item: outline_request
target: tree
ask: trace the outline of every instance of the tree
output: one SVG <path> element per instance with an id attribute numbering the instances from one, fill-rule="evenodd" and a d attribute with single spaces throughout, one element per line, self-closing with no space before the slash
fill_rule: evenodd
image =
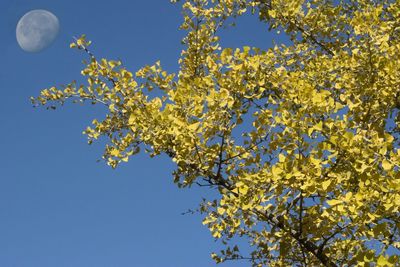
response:
<path id="1" fill-rule="evenodd" d="M 159 63 L 144 67 L 134 74 L 125 69 L 120 61 L 99 60 L 88 50 L 89 42 L 82 36 L 70 46 L 86 51 L 90 58 L 82 73 L 87 79 L 87 84 L 78 86 L 75 82 L 58 89 L 54 87 L 42 91 L 40 96 L 31 100 L 36 104 L 61 103 L 69 99 L 105 104 L 108 108 L 106 117 L 85 130 L 90 143 L 103 135 L 109 138 L 103 157 L 113 168 L 144 148 L 152 157 L 165 152 L 175 163 L 174 180 L 180 187 L 205 186 L 217 189 L 220 197 L 200 204 L 199 210 L 207 215 L 203 221 L 214 237 L 223 241 L 227 248 L 220 253 L 211 255 L 217 261 L 249 259 L 254 266 L 399 266 L 400 244 L 400 175 L 399 123 L 400 118 L 400 1 L 390 0 L 187 0 L 183 3 L 184 21 L 181 28 L 187 30 L 178 73 L 167 73 Z M 258 14 L 261 23 L 268 25 L 270 30 L 283 31 L 291 38 L 291 45 L 282 44 L 266 50 L 247 47 L 233 49 L 220 47 L 218 33 L 221 28 L 246 12 Z M 238 247 L 230 242 L 234 236 L 243 236 L 248 239 L 253 249 L 250 255 L 242 255 Z M 145 91 L 160 90 L 161 97 L 148 98 Z"/>

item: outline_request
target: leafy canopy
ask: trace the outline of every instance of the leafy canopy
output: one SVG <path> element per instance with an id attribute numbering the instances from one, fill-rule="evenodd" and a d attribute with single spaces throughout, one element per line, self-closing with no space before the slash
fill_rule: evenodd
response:
<path id="1" fill-rule="evenodd" d="M 235 259 L 249 259 L 254 266 L 399 266 L 400 188 L 399 166 L 400 162 L 399 138 L 400 104 L 400 1 L 388 0 L 186 0 L 183 4 L 183 30 L 187 31 L 177 73 L 167 73 L 158 62 L 133 73 L 127 70 L 120 61 L 98 59 L 88 50 L 89 42 L 82 36 L 70 46 L 86 51 L 91 58 L 81 73 L 88 79 L 84 85 L 72 83 L 60 88 L 53 87 L 42 91 L 39 97 L 32 99 L 35 104 L 62 103 L 69 99 L 107 105 L 107 115 L 101 120 L 95 120 L 85 131 L 90 143 L 102 136 L 110 138 L 102 157 L 113 167 L 143 149 L 153 157 L 165 152 L 175 163 L 174 180 L 181 187 L 200 185 L 218 189 L 220 198 L 207 200 L 199 206 L 206 215 L 204 221 L 214 237 L 223 241 L 227 248 L 212 257 L 218 262 Z M 285 32 L 292 40 L 290 45 L 279 45 L 265 50 L 260 48 L 222 48 L 219 44 L 219 31 L 236 17 L 248 12 L 255 14 L 271 30 Z M 243 255 L 231 241 L 234 236 L 246 237 L 251 245 L 251 255 Z M 159 90 L 159 97 L 150 97 L 148 91 Z"/>

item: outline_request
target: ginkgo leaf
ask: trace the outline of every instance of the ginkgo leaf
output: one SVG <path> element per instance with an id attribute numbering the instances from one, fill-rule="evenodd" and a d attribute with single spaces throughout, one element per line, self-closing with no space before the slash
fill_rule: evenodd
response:
<path id="1" fill-rule="evenodd" d="M 377 262 L 377 266 L 387 267 L 391 266 L 395 266 L 393 264 L 389 262 L 385 256 L 381 255 L 378 258 Z"/>
<path id="2" fill-rule="evenodd" d="M 389 161 L 385 159 L 385 160 L 382 161 L 382 166 L 385 171 L 387 171 L 391 170 L 393 166 Z"/>
<path id="3" fill-rule="evenodd" d="M 321 185 L 323 190 L 327 190 L 327 189 L 330 185 L 332 181 L 331 180 L 327 180 L 321 183 Z"/>
<path id="4" fill-rule="evenodd" d="M 343 203 L 343 201 L 334 199 L 330 200 L 327 200 L 326 203 L 331 206 L 335 206 L 339 204 Z"/>

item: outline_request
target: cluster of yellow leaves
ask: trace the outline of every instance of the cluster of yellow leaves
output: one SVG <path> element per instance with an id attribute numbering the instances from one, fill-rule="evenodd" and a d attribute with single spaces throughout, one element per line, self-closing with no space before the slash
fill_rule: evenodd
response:
<path id="1" fill-rule="evenodd" d="M 200 210 L 208 215 L 202 222 L 209 227 L 214 237 L 227 243 L 235 236 L 247 237 L 253 249 L 250 255 L 241 255 L 238 246 L 228 247 L 219 254 L 211 254 L 216 261 L 249 258 L 254 266 L 398 266 L 400 251 L 400 152 L 399 148 L 400 126 L 400 2 L 363 0 L 342 1 L 324 0 L 188 0 L 183 2 L 184 20 L 181 28 L 189 32 L 183 41 L 185 48 L 181 53 L 179 73 L 168 74 L 158 62 L 152 66 L 145 66 L 133 75 L 119 61 L 97 60 L 88 49 L 88 43 L 83 36 L 70 46 L 86 51 L 91 59 L 82 72 L 88 84 L 79 86 L 74 82 L 60 89 L 53 87 L 44 91 L 32 102 L 44 105 L 54 101 L 62 103 L 69 98 L 103 104 L 109 109 L 103 121 L 96 120 L 85 131 L 90 141 L 106 135 L 110 140 L 103 156 L 113 168 L 143 148 L 152 156 L 165 152 L 176 164 L 175 181 L 179 186 L 203 185 L 217 188 L 221 197 L 202 204 Z M 284 30 L 292 39 L 292 45 L 280 45 L 265 50 L 258 48 L 220 48 L 218 30 L 231 19 L 249 11 L 256 14 L 273 29 Z M 144 91 L 159 89 L 161 97 L 149 98 Z"/>

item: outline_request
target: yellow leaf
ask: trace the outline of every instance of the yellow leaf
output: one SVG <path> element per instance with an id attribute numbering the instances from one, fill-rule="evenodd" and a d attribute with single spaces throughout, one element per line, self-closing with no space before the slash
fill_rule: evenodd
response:
<path id="1" fill-rule="evenodd" d="M 200 124 L 200 122 L 196 122 L 192 124 L 187 127 L 192 131 L 196 131 L 198 128 Z"/>
<path id="2" fill-rule="evenodd" d="M 218 214 L 223 215 L 225 213 L 225 209 L 220 207 L 218 207 L 217 210 Z"/>
<path id="3" fill-rule="evenodd" d="M 385 160 L 382 161 L 382 166 L 385 171 L 387 171 L 391 170 L 393 166 L 389 161 L 385 159 Z"/>
<path id="4" fill-rule="evenodd" d="M 331 180 L 327 180 L 327 181 L 322 182 L 322 185 L 321 183 L 323 190 L 327 190 L 327 189 L 331 183 Z"/>
<path id="5" fill-rule="evenodd" d="M 326 203 L 331 206 L 334 206 L 342 203 L 342 201 L 340 200 L 333 199 L 331 200 L 327 200 Z"/>
<path id="6" fill-rule="evenodd" d="M 116 157 L 118 157 L 120 154 L 119 150 L 114 148 L 110 151 L 110 155 Z"/>
<path id="7" fill-rule="evenodd" d="M 385 266 L 386 267 L 393 266 L 393 264 L 392 264 L 382 255 L 380 255 L 377 261 L 377 266 L 383 266 L 381 267 Z"/>
<path id="8" fill-rule="evenodd" d="M 314 129 L 318 131 L 322 131 L 323 127 L 322 121 L 321 121 L 313 127 Z"/>

